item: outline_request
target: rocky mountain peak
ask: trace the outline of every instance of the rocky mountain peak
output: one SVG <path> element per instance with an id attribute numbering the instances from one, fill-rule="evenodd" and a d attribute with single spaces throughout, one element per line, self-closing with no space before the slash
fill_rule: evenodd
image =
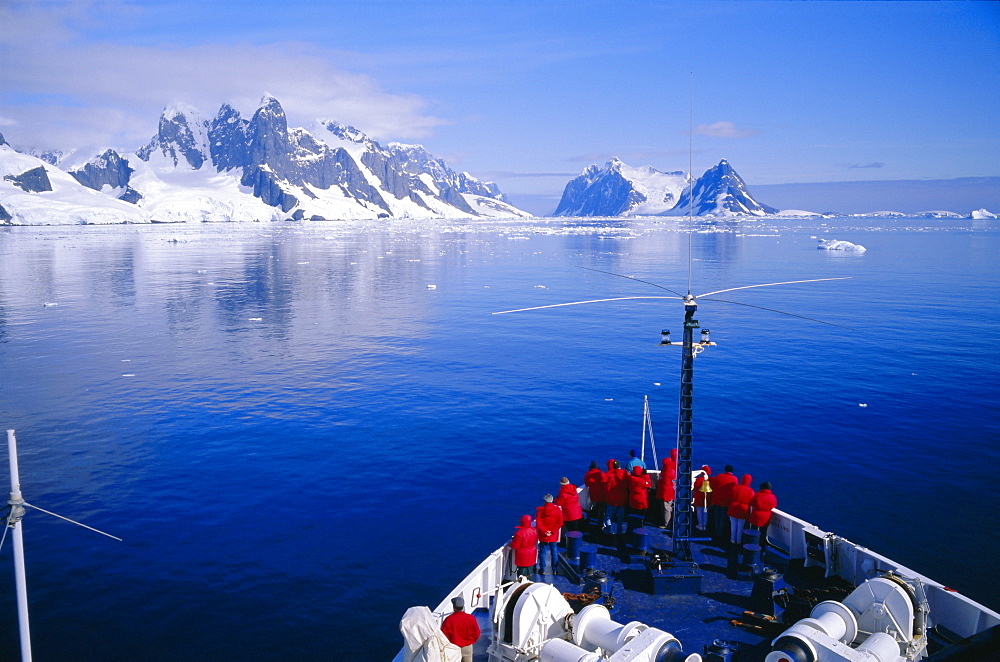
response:
<path id="1" fill-rule="evenodd" d="M 693 215 L 710 215 L 714 214 L 733 215 L 761 215 L 777 212 L 775 208 L 760 203 L 751 196 L 745 182 L 724 158 L 715 166 L 706 171 L 689 190 L 684 191 L 674 211 L 678 214 L 688 213 L 689 206 Z"/>
<path id="2" fill-rule="evenodd" d="M 119 199 L 128 202 L 135 203 L 143 197 L 129 185 L 130 179 L 134 171 L 129 165 L 127 160 L 111 148 L 90 160 L 80 168 L 67 172 L 81 184 L 95 190 L 111 192 Z"/>
<path id="3" fill-rule="evenodd" d="M 201 117 L 197 110 L 186 104 L 175 103 L 166 107 L 160 117 L 157 134 L 143 147 L 136 151 L 137 156 L 148 162 L 154 153 L 160 153 L 177 167 L 183 160 L 193 169 L 200 169 L 208 157 L 208 122 Z"/>
<path id="4" fill-rule="evenodd" d="M 458 173 L 419 145 L 392 144 L 383 146 L 356 128 L 330 120 L 322 121 L 314 134 L 304 128 L 290 128 L 282 105 L 273 95 L 265 95 L 249 120 L 229 104 L 223 104 L 209 122 L 192 107 L 178 102 L 163 109 L 155 136 L 139 150 L 133 164 L 112 149 L 104 152 L 70 174 L 83 185 L 149 209 L 164 204 L 163 214 L 172 218 L 189 213 L 201 219 L 198 211 L 179 211 L 168 200 L 184 199 L 184 188 L 196 184 L 204 191 L 220 190 L 218 199 L 211 193 L 199 193 L 199 198 L 216 210 L 207 214 L 260 216 L 260 202 L 275 209 L 274 217 L 321 220 L 327 218 L 370 218 L 398 216 L 525 216 L 524 212 L 510 206 L 494 183 L 481 182 L 467 173 Z M 202 175 L 186 176 L 175 171 L 202 170 Z M 242 203 L 239 198 L 252 196 L 258 201 Z M 229 179 L 217 177 L 214 173 L 232 173 Z"/>

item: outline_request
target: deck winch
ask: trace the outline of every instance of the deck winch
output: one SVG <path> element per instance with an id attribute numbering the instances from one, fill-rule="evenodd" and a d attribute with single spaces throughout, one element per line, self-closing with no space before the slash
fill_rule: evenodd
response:
<path id="1" fill-rule="evenodd" d="M 683 653 L 681 643 L 671 634 L 636 621 L 623 624 L 613 621 L 607 607 L 594 603 L 575 613 L 560 592 L 549 584 L 524 582 L 510 588 L 497 603 L 494 613 L 494 626 L 499 635 L 490 646 L 490 659 L 517 662 L 539 661 L 544 662 L 701 662 L 701 655 Z"/>
<path id="2" fill-rule="evenodd" d="M 764 662 L 896 662 L 919 659 L 924 653 L 926 646 L 923 617 L 928 609 L 920 585 L 914 587 L 898 576 L 888 576 L 866 580 L 841 602 L 829 600 L 816 605 L 808 617 L 800 620 L 772 641 L 773 649 Z"/>

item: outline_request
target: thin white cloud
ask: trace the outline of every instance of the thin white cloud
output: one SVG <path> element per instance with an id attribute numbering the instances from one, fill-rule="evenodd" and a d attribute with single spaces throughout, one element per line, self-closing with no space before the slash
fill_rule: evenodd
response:
<path id="1" fill-rule="evenodd" d="M 265 89 L 281 101 L 292 125 L 307 125 L 319 117 L 351 124 L 377 138 L 412 139 L 425 137 L 445 121 L 427 113 L 427 103 L 417 95 L 387 93 L 373 77 L 338 69 L 338 53 L 312 44 L 229 45 L 213 44 L 179 47 L 138 45 L 89 41 L 69 27 L 79 18 L 80 3 L 31 3 L 0 6 L 0 52 L 5 63 L 0 71 L 0 99 L 4 99 L 3 116 L 18 125 L 18 133 L 9 137 L 16 145 L 28 147 L 80 147 L 84 145 L 112 145 L 134 150 L 155 133 L 159 112 L 168 104 L 182 100 L 211 117 L 225 101 L 245 113 L 254 111 Z"/>
<path id="2" fill-rule="evenodd" d="M 738 129 L 734 123 L 730 121 L 720 121 L 710 124 L 702 124 L 695 127 L 694 134 L 723 138 L 746 138 L 757 134 L 759 132 L 752 130 Z"/>

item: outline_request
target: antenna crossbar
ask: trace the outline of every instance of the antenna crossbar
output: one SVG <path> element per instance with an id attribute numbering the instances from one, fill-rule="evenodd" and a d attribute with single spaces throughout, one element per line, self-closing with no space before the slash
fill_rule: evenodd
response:
<path id="1" fill-rule="evenodd" d="M 55 517 L 69 522 L 108 537 L 119 541 L 123 541 L 122 539 L 115 536 L 66 517 L 62 516 L 29 503 L 24 502 L 23 505 L 34 509 Z"/>
<path id="2" fill-rule="evenodd" d="M 702 294 L 697 296 L 696 298 L 706 297 L 721 293 L 740 290 L 779 285 L 795 284 L 800 283 L 828 281 L 850 279 L 854 277 L 835 277 L 829 278 L 812 279 L 791 281 L 769 283 L 752 285 L 730 288 Z"/>
<path id="3" fill-rule="evenodd" d="M 674 290 L 653 282 L 626 275 L 608 271 L 596 269 L 589 267 L 578 267 L 587 270 L 623 278 L 651 285 L 670 292 L 680 297 L 684 296 Z"/>
<path id="4" fill-rule="evenodd" d="M 629 296 L 625 297 L 620 297 L 579 301 L 554 304 L 494 312 L 490 314 L 495 315 L 528 311 L 593 303 L 628 300 L 657 299 L 679 299 L 682 297 L 664 296 Z"/>
<path id="5" fill-rule="evenodd" d="M 699 301 L 721 302 L 736 305 L 740 305 L 777 313 L 797 318 L 820 323 L 841 328 L 846 330 L 853 331 L 853 328 L 818 319 L 787 312 L 775 309 L 746 303 L 727 300 L 713 299 L 703 299 Z"/>

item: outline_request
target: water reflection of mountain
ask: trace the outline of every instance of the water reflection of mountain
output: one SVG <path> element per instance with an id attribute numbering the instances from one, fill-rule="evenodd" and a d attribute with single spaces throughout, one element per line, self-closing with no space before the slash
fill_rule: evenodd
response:
<path id="1" fill-rule="evenodd" d="M 256 237 L 232 237 L 146 228 L 144 232 L 98 230 L 77 232 L 72 236 L 53 235 L 49 241 L 33 242 L 31 251 L 6 250 L 0 292 L 5 298 L 39 305 L 50 302 L 97 313 L 108 308 L 130 308 L 146 318 L 143 327 L 155 335 L 154 319 L 160 319 L 168 336 L 178 343 L 197 341 L 206 335 L 225 334 L 223 341 L 235 341 L 245 352 L 254 338 L 289 339 L 305 336 L 327 345 L 353 338 L 376 344 L 391 335 L 419 333 L 427 298 L 427 284 L 434 280 L 430 271 L 438 255 L 434 242 L 414 241 L 412 236 L 395 238 L 381 233 L 362 233 L 341 237 L 312 236 L 306 242 L 283 231 L 263 231 Z"/>

